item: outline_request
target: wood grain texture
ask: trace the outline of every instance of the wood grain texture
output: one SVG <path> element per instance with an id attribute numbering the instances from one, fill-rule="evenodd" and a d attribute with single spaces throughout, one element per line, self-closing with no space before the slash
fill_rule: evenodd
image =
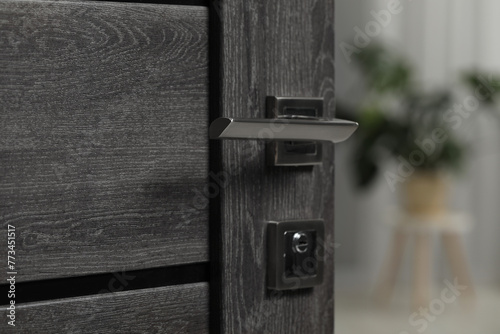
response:
<path id="1" fill-rule="evenodd" d="M 10 328 L 4 320 L 0 325 L 0 332 L 59 334 L 64 333 L 162 333 L 177 334 L 193 333 L 201 334 L 208 333 L 208 283 L 193 284 L 99 295 L 79 298 L 63 299 L 47 302 L 21 305 L 16 308 L 16 318 L 15 327 Z M 2 319 L 7 319 L 5 306 L 1 308 Z"/>
<path id="2" fill-rule="evenodd" d="M 222 170 L 229 174 L 229 182 L 223 190 L 221 199 L 222 221 L 219 233 L 223 244 L 219 260 L 222 273 L 219 292 L 222 308 L 220 319 L 223 333 L 333 333 L 333 274 L 333 178 L 334 166 L 333 147 L 325 144 L 324 159 L 322 166 L 300 168 L 266 167 L 264 143 L 255 141 L 223 141 L 222 146 Z M 248 0 L 228 0 L 214 4 L 221 29 L 221 110 L 224 117 L 265 118 L 265 96 L 290 96 L 325 97 L 325 117 L 334 117 L 334 15 L 333 0 L 282 0 L 270 1 Z M 280 293 L 269 292 L 266 288 L 266 220 L 310 219 L 323 218 L 326 224 L 324 284 L 314 288 Z"/>
<path id="3" fill-rule="evenodd" d="M 0 180 L 0 249 L 6 249 L 7 223 L 16 226 L 16 267 L 20 281 L 145 268 L 208 260 L 208 208 L 203 193 L 208 177 L 208 9 L 200 7 L 94 2 L 10 1 L 1 0 L 0 5 Z M 5 277 L 6 270 L 2 270 L 1 279 Z"/>

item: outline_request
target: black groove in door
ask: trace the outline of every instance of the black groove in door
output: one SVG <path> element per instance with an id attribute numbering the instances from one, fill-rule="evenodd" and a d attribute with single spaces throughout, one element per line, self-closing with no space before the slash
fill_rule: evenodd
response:
<path id="1" fill-rule="evenodd" d="M 128 271 L 82 276 L 15 283 L 15 300 L 16 304 L 23 303 L 56 299 L 125 291 L 202 282 L 209 281 L 209 262 L 182 265 L 140 270 Z M 6 305 L 12 300 L 8 298 L 8 292 L 10 289 L 10 284 L 1 284 L 0 287 L 1 294 L 0 305 Z"/>

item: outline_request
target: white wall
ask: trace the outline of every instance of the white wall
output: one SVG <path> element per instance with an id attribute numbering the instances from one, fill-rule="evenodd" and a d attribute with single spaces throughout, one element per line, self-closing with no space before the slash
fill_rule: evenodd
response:
<path id="1" fill-rule="evenodd" d="M 429 90 L 458 81 L 457 75 L 462 70 L 476 67 L 500 74 L 500 21 L 498 17 L 500 10 L 500 0 L 401 0 L 402 10 L 400 14 L 394 15 L 389 25 L 382 30 L 380 37 L 400 50 L 417 66 L 419 77 Z M 466 236 L 466 249 L 476 282 L 486 284 L 500 282 L 500 181 L 500 125 L 482 113 L 460 129 L 472 146 L 472 153 L 468 160 L 466 171 L 454 185 L 453 206 L 458 209 L 470 212 L 475 222 L 473 230 Z M 394 205 L 396 197 L 382 179 L 368 192 L 357 192 L 353 187 L 350 162 L 352 145 L 348 142 L 336 146 L 336 242 L 341 245 L 337 252 L 337 288 L 353 285 L 371 286 L 376 278 L 389 241 L 389 230 L 383 223 L 388 206 Z M 336 80 L 337 98 L 343 101 L 358 101 L 361 94 L 359 76 L 354 64 L 348 62 L 340 49 L 341 42 L 353 44 L 354 26 L 362 28 L 372 18 L 370 12 L 387 8 L 389 1 L 379 0 L 354 1 L 350 0 L 336 0 Z M 443 259 L 437 259 L 436 268 L 442 268 Z M 445 275 L 443 271 L 437 270 L 438 275 Z M 406 278 L 410 275 L 406 267 Z"/>

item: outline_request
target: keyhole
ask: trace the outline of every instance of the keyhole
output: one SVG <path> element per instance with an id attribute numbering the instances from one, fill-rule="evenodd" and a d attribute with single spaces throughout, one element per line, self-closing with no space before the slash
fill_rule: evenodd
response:
<path id="1" fill-rule="evenodd" d="M 304 233 L 302 232 L 298 232 L 294 234 L 292 243 L 294 252 L 303 253 L 307 251 L 308 247 L 308 236 Z"/>

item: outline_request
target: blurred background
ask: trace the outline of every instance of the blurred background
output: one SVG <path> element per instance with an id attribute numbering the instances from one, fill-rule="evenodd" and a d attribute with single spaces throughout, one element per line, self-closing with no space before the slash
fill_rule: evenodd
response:
<path id="1" fill-rule="evenodd" d="M 481 334 L 500 334 L 500 176 L 500 90 L 500 0 L 336 0 L 336 89 L 338 117 L 360 121 L 361 126 L 354 139 L 336 146 L 336 282 L 336 334 L 476 333 Z M 466 281 L 467 289 L 456 291 L 449 286 L 457 279 Z M 426 142 L 428 146 L 415 146 L 415 140 Z M 434 203 L 424 203 L 433 197 Z"/>

